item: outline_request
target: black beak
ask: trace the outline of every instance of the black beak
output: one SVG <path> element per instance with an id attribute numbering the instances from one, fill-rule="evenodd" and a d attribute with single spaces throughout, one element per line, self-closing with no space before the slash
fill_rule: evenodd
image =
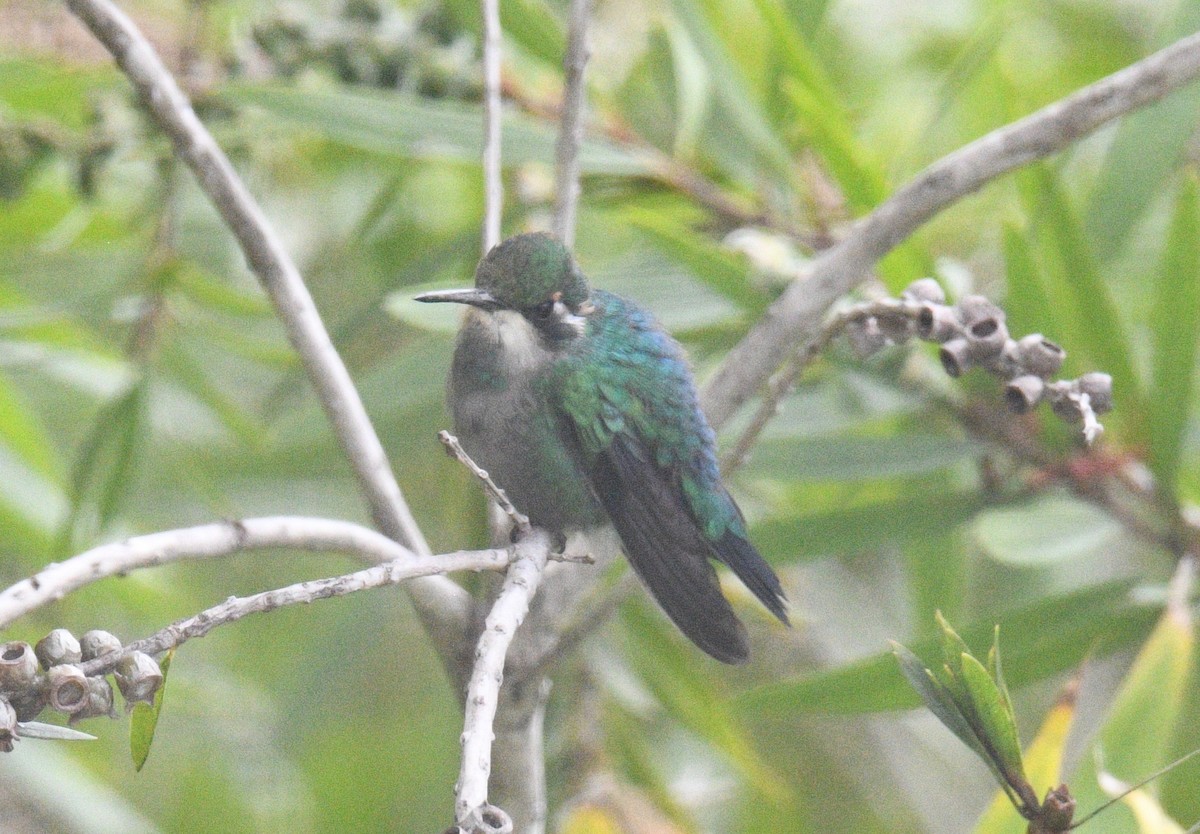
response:
<path id="1" fill-rule="evenodd" d="M 475 288 L 429 292 L 421 294 L 415 297 L 416 301 L 428 303 L 440 303 L 445 302 L 465 304 L 489 311 L 498 310 L 501 304 L 488 292 Z"/>

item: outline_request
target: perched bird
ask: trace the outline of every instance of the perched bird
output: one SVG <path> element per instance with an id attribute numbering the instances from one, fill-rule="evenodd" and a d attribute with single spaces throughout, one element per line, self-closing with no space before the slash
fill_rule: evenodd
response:
<path id="1" fill-rule="evenodd" d="M 534 525 L 562 534 L 612 523 L 633 568 L 674 623 L 701 649 L 726 664 L 747 661 L 749 653 L 746 631 L 721 592 L 710 558 L 725 562 L 774 615 L 787 624 L 784 595 L 777 576 L 749 541 L 742 514 L 722 483 L 716 459 L 714 434 L 701 412 L 693 379 L 681 348 L 647 312 L 626 299 L 590 286 L 568 250 L 552 236 L 538 233 L 517 235 L 494 247 L 477 266 L 475 288 L 425 293 L 417 301 L 454 302 L 471 306 L 458 337 L 447 394 L 455 428 L 463 448 L 484 467 Z"/>

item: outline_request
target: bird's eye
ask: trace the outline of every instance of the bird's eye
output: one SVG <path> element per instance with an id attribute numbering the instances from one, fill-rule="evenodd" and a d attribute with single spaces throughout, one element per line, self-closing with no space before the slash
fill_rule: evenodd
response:
<path id="1" fill-rule="evenodd" d="M 551 298 L 537 305 L 532 310 L 532 316 L 536 321 L 545 322 L 551 318 L 554 312 L 556 302 Z"/>

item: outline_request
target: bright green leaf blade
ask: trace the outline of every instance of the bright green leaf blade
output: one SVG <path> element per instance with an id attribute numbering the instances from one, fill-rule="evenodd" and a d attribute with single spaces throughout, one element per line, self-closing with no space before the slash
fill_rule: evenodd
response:
<path id="1" fill-rule="evenodd" d="M 1003 229 L 1003 248 L 1005 263 L 1007 294 L 1004 305 L 1011 332 L 1022 334 L 1040 332 L 1057 343 L 1062 337 L 1054 335 L 1061 330 L 1056 314 L 1057 307 L 1050 300 L 1043 283 L 1045 279 L 1033 253 L 1026 233 L 1007 222 Z"/>
<path id="2" fill-rule="evenodd" d="M 480 108 L 446 100 L 427 100 L 405 95 L 340 88 L 336 90 L 304 90 L 272 84 L 235 84 L 223 88 L 218 97 L 232 104 L 251 105 L 264 109 L 279 120 L 315 132 L 331 140 L 366 151 L 407 158 L 456 161 L 477 166 L 482 139 L 482 121 Z M 552 124 L 508 112 L 503 119 L 504 165 L 515 166 L 535 162 L 552 165 L 556 130 Z M 611 143 L 589 138 L 582 144 L 579 159 L 582 173 L 618 176 L 641 176 L 651 171 L 645 160 Z"/>
<path id="3" fill-rule="evenodd" d="M 1153 392 L 1149 402 L 1149 465 L 1166 494 L 1174 494 L 1185 433 L 1192 408 L 1198 347 L 1200 343 L 1200 199 L 1195 175 L 1187 175 L 1182 181 L 1167 239 L 1165 257 L 1157 281 L 1155 303 L 1149 325 L 1153 348 Z"/>
<path id="4" fill-rule="evenodd" d="M 1129 114 L 1122 119 L 1099 171 L 1086 214 L 1086 229 L 1090 243 L 1100 260 L 1107 260 L 1120 251 L 1164 189 L 1169 177 L 1186 162 L 1189 144 L 1195 135 L 1200 107 L 1200 85 L 1187 85 L 1158 102 Z M 1160 48 L 1200 29 L 1200 4 L 1181 2 L 1164 6 L 1174 10 L 1167 15 L 1173 17 L 1156 39 Z"/>
<path id="5" fill-rule="evenodd" d="M 972 530 L 975 540 L 987 555 L 1001 563 L 1019 566 L 1050 565 L 1090 554 L 1110 545 L 1123 532 L 1120 523 L 1094 506 L 1066 494 L 1047 494 L 1018 505 L 986 509 L 979 514 Z"/>
<path id="6" fill-rule="evenodd" d="M 790 794 L 784 780 L 756 755 L 751 740 L 739 717 L 734 715 L 716 689 L 713 681 L 695 661 L 692 647 L 683 645 L 667 631 L 674 629 L 667 621 L 644 605 L 628 604 L 622 607 L 622 619 L 627 624 L 633 650 L 630 655 L 641 680 L 672 715 L 719 750 L 736 770 L 765 798 L 786 806 Z"/>
<path id="7" fill-rule="evenodd" d="M 8 447 L 18 458 L 48 481 L 62 485 L 62 478 L 59 465 L 53 453 L 55 445 L 44 430 L 35 414 L 28 409 L 15 389 L 4 375 L 0 373 L 0 443 Z"/>
<path id="8" fill-rule="evenodd" d="M 1185 686 L 1189 680 L 1191 659 L 1196 642 L 1193 622 L 1187 606 L 1169 605 L 1143 646 L 1121 685 L 1099 735 L 1098 742 L 1104 769 L 1126 783 L 1133 784 L 1157 770 L 1175 758 L 1172 742 L 1176 719 L 1182 705 Z M 1097 787 L 1095 761 L 1090 756 L 1084 757 L 1081 770 L 1071 784 L 1082 808 L 1096 807 L 1107 798 Z"/>
<path id="9" fill-rule="evenodd" d="M 791 183 L 796 179 L 793 161 L 787 147 L 777 135 L 758 105 L 754 94 L 719 34 L 708 20 L 698 4 L 689 0 L 673 0 L 671 8 L 709 64 L 718 100 L 731 118 L 725 129 L 737 131 L 758 158 L 760 164 L 784 182 Z"/>
<path id="10" fill-rule="evenodd" d="M 1067 697 L 1059 700 L 1049 712 L 1023 757 L 1029 782 L 1038 796 L 1043 796 L 1047 789 L 1060 783 L 1062 758 L 1075 710 L 1074 697 Z M 1028 823 L 1015 809 L 1008 794 L 1002 790 L 996 796 L 972 834 L 1026 834 Z"/>
<path id="11" fill-rule="evenodd" d="M 1018 791 L 1026 784 L 1026 780 L 1017 729 L 1007 709 L 997 684 L 988 674 L 986 669 L 973 655 L 963 654 L 961 660 L 963 679 L 974 709 L 974 717 L 978 722 L 979 735 L 986 741 L 997 757 L 996 763 L 1008 784 Z"/>
<path id="12" fill-rule="evenodd" d="M 751 283 L 749 267 L 745 262 L 704 236 L 689 229 L 662 212 L 639 208 L 630 208 L 624 214 L 626 220 L 641 231 L 648 242 L 664 254 L 687 268 L 697 280 L 736 304 L 740 308 L 752 314 L 761 312 L 771 299 Z"/>
<path id="13" fill-rule="evenodd" d="M 991 621 L 973 624 L 961 629 L 968 643 L 986 649 L 997 621 L 1006 635 L 1005 673 L 1010 685 L 1019 686 L 1057 674 L 1078 664 L 1087 655 L 1103 656 L 1143 640 L 1156 619 L 1156 609 L 1137 606 L 1129 599 L 1130 582 L 1118 581 L 1094 586 L 1037 601 L 1005 613 Z M 908 709 L 920 703 L 897 670 L 891 652 L 884 652 L 811 676 L 779 681 L 753 689 L 738 697 L 737 710 L 779 716 L 813 713 L 853 714 Z M 914 643 L 914 650 L 927 657 L 939 651 L 940 640 L 929 638 Z"/>
<path id="14" fill-rule="evenodd" d="M 893 642 L 892 651 L 904 677 L 918 694 L 925 705 L 942 723 L 985 762 L 989 761 L 988 754 L 952 694 L 937 677 L 919 658 L 903 645 Z"/>
<path id="15" fill-rule="evenodd" d="M 884 436 L 841 435 L 807 438 L 783 438 L 767 437 L 758 443 L 745 469 L 746 473 L 792 481 L 822 481 L 843 482 L 927 474 L 979 457 L 983 452 L 978 443 L 968 440 L 931 434 L 905 434 Z"/>
<path id="16" fill-rule="evenodd" d="M 961 494 L 932 492 L 925 490 L 892 500 L 780 518 L 769 518 L 753 525 L 752 534 L 757 547 L 765 553 L 777 554 L 785 558 L 813 558 L 824 555 L 855 553 L 894 543 L 921 543 L 931 539 L 936 539 L 964 524 L 986 505 L 986 499 L 978 493 Z"/>
<path id="17" fill-rule="evenodd" d="M 1111 291 L 1100 275 L 1095 256 L 1088 245 L 1075 213 L 1058 181 L 1045 166 L 1032 168 L 1039 185 L 1040 222 L 1045 230 L 1045 252 L 1055 259 L 1058 269 L 1052 274 L 1061 284 L 1060 293 L 1070 300 L 1078 326 L 1072 327 L 1070 335 L 1073 343 L 1064 345 L 1069 355 L 1074 351 L 1080 352 L 1100 370 L 1112 375 L 1115 401 L 1127 414 L 1121 422 L 1137 429 L 1144 425 L 1141 385 L 1133 365 L 1133 351 Z"/>
<path id="18" fill-rule="evenodd" d="M 146 761 L 152 745 L 158 721 L 161 713 L 170 665 L 175 654 L 175 649 L 170 649 L 159 664 L 163 677 L 162 682 L 153 699 L 153 705 L 140 702 L 135 704 L 132 712 L 130 730 L 131 755 L 135 769 L 140 772 Z"/>

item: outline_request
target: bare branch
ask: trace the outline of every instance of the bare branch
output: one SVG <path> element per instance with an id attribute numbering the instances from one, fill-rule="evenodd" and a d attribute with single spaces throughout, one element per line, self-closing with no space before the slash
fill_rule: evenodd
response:
<path id="1" fill-rule="evenodd" d="M 934 163 L 857 224 L 844 239 L 814 259 L 802 279 L 792 283 L 734 349 L 704 391 L 703 402 L 711 424 L 721 426 L 760 387 L 794 347 L 816 336 L 827 308 L 866 277 L 871 265 L 941 210 L 1005 173 L 1063 149 L 1107 122 L 1164 97 L 1200 75 L 1200 33 L 1188 37 L 1025 118 L 997 130 Z"/>
<path id="2" fill-rule="evenodd" d="M 226 556 L 236 552 L 268 548 L 283 548 L 352 554 L 372 563 L 415 557 L 412 551 L 384 535 L 354 523 L 330 519 L 287 516 L 276 516 L 221 522 L 148 534 L 98 546 L 60 563 L 51 564 L 30 578 L 23 580 L 0 592 L 0 629 L 16 619 L 83 586 L 107 577 L 124 574 L 132 570 L 186 560 L 202 560 Z"/>
<path id="3" fill-rule="evenodd" d="M 481 468 L 465 451 L 455 436 L 444 430 L 438 433 L 438 439 L 445 446 L 448 453 L 472 472 L 481 482 L 488 496 L 495 501 L 521 533 L 528 533 L 531 529 L 529 519 L 514 506 L 505 493 L 492 479 L 487 471 Z"/>
<path id="4" fill-rule="evenodd" d="M 484 816 L 495 811 L 487 803 L 488 780 L 491 769 L 494 723 L 507 653 L 516 630 L 525 617 L 544 572 L 550 548 L 550 540 L 546 533 L 536 529 L 514 547 L 514 557 L 501 590 L 487 618 L 475 652 L 475 663 L 467 690 L 464 722 L 462 763 L 456 791 L 455 813 L 458 826 L 468 832 L 495 828 Z"/>
<path id="5" fill-rule="evenodd" d="M 484 255 L 500 241 L 503 198 L 501 171 L 501 32 L 499 12 L 499 0 L 481 0 L 481 9 L 483 30 L 484 114 L 484 144 L 482 155 L 485 195 L 482 248 Z"/>
<path id="6" fill-rule="evenodd" d="M 306 370 L 370 506 L 373 519 L 381 531 L 422 555 L 431 552 L 406 502 L 357 391 L 326 330 L 299 271 L 267 219 L 144 36 L 110 0 L 66 0 L 71 10 L 109 51 L 134 86 L 148 112 L 171 141 L 178 156 L 185 161 L 239 243 L 249 265 L 265 287 Z M 423 621 L 445 656 L 454 639 L 465 635 L 468 604 L 466 593 L 445 578 L 434 577 L 408 586 Z"/>
<path id="7" fill-rule="evenodd" d="M 589 55 L 587 36 L 592 0 L 571 0 L 567 46 L 563 61 L 565 78 L 561 121 L 556 147 L 556 182 L 554 232 L 568 248 L 572 248 L 575 236 L 576 212 L 580 191 L 579 149 L 582 142 L 584 114 L 586 98 L 585 71 Z"/>
<path id="8" fill-rule="evenodd" d="M 410 553 L 388 562 L 341 576 L 303 582 L 241 598 L 232 597 L 217 605 L 165 628 L 151 636 L 128 644 L 123 648 L 79 665 L 79 670 L 87 677 L 112 670 L 123 657 L 138 651 L 151 655 L 172 649 L 191 639 L 202 637 L 217 627 L 235 622 L 249 614 L 269 612 L 286 606 L 304 604 L 374 588 L 396 585 L 416 577 L 462 570 L 494 570 L 504 568 L 514 556 L 510 550 L 495 549 L 478 551 L 464 551 L 433 556 Z"/>

